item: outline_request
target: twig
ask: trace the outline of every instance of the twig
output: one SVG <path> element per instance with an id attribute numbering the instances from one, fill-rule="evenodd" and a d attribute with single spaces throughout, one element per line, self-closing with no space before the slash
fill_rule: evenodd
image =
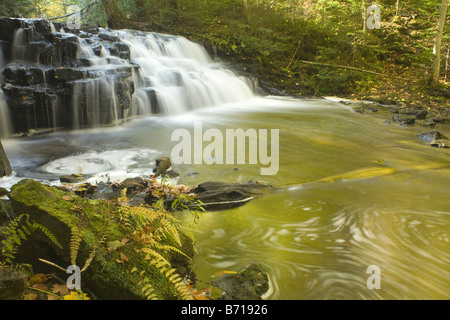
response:
<path id="1" fill-rule="evenodd" d="M 92 6 L 98 0 L 94 0 L 88 4 L 83 8 L 77 11 L 61 16 L 50 18 L 47 19 L 49 20 L 56 20 L 70 16 L 75 14 L 80 13 L 86 10 Z"/>
<path id="2" fill-rule="evenodd" d="M 65 269 L 52 262 L 48 261 L 44 259 L 39 258 L 38 260 L 44 263 L 48 264 L 57 268 L 65 272 L 68 270 L 66 269 Z"/>
<path id="3" fill-rule="evenodd" d="M 289 69 L 294 60 L 295 56 L 296 56 L 301 44 L 300 40 L 299 42 L 298 40 L 298 45 L 288 65 L 286 68 L 287 69 Z"/>

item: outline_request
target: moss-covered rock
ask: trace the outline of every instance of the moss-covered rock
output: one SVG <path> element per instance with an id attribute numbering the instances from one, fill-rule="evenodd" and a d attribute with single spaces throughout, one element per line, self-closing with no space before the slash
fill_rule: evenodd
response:
<path id="1" fill-rule="evenodd" d="M 142 291 L 144 280 L 153 287 L 156 298 L 165 299 L 175 299 L 180 297 L 179 291 L 164 273 L 160 267 L 155 267 L 145 250 L 146 244 L 131 239 L 132 230 L 123 223 L 121 213 L 124 207 L 115 202 L 99 200 L 89 200 L 40 183 L 34 180 L 26 179 L 13 186 L 9 195 L 13 209 L 16 215 L 27 214 L 35 221 L 49 229 L 62 245 L 62 249 L 57 247 L 49 238 L 39 234 L 28 241 L 31 246 L 32 250 L 23 249 L 17 259 L 35 265 L 39 257 L 53 262 L 65 268 L 71 265 L 71 230 L 75 227 L 81 230 L 81 244 L 77 252 L 76 263 L 82 269 L 92 252 L 96 252 L 93 260 L 81 275 L 82 287 L 89 289 L 98 299 L 142 299 L 146 297 Z M 186 271 L 194 252 L 192 240 L 185 233 L 180 233 L 181 247 L 176 241 L 169 239 L 162 239 L 162 246 L 169 246 L 187 254 L 185 256 L 170 250 L 166 251 L 161 250 L 157 253 L 165 258 L 178 273 Z M 158 228 L 155 224 L 152 229 Z M 113 243 L 119 243 L 114 247 Z"/>

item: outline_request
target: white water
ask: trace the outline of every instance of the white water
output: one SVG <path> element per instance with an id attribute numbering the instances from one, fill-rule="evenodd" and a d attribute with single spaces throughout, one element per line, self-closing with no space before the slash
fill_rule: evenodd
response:
<path id="1" fill-rule="evenodd" d="M 2 73 L 5 66 L 5 63 L 3 53 L 0 47 L 0 138 L 7 138 L 11 132 L 10 118 L 9 111 L 4 95 L 1 85 L 3 82 L 3 75 Z"/>
<path id="2" fill-rule="evenodd" d="M 120 38 L 123 43 L 129 46 L 131 53 L 131 63 L 113 55 L 102 45 L 100 56 L 95 55 L 94 51 L 86 40 L 80 39 L 79 57 L 88 60 L 90 64 L 89 72 L 95 72 L 98 78 L 75 81 L 73 99 L 73 128 L 81 128 L 87 126 L 98 126 L 108 124 L 117 124 L 120 118 L 130 118 L 157 113 L 165 115 L 177 115 L 190 110 L 227 103 L 242 101 L 253 97 L 250 81 L 243 77 L 238 77 L 230 71 L 223 68 L 212 60 L 203 47 L 184 38 L 153 33 L 137 33 L 125 30 L 111 32 L 101 28 L 101 32 Z M 129 72 L 131 67 L 134 86 L 134 93 L 130 97 L 131 105 L 125 112 L 124 117 L 117 114 L 120 107 L 117 95 L 116 88 L 123 79 L 124 73 Z"/>

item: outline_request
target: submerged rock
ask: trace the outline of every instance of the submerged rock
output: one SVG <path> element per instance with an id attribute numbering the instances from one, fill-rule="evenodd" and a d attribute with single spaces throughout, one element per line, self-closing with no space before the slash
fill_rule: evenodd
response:
<path id="1" fill-rule="evenodd" d="M 440 147 L 449 148 L 450 146 L 450 140 L 445 136 L 438 131 L 437 130 L 433 130 L 428 132 L 422 133 L 417 135 L 417 138 L 421 141 L 425 143 L 427 143 L 434 147 Z"/>
<path id="2" fill-rule="evenodd" d="M 195 199 L 202 202 L 206 210 L 223 210 L 241 206 L 255 198 L 262 195 L 266 192 L 276 190 L 273 186 L 256 183 L 258 182 L 248 181 L 250 182 L 240 184 L 240 183 L 209 182 L 201 183 L 191 191 L 196 195 Z"/>
<path id="3" fill-rule="evenodd" d="M 223 293 L 219 300 L 261 300 L 263 295 L 269 290 L 269 279 L 266 273 L 263 272 L 261 266 L 258 264 L 251 264 L 246 266 L 243 270 L 235 274 L 230 274 L 228 273 L 223 275 L 213 282 L 216 285 L 220 287 L 223 291 Z"/>
<path id="4" fill-rule="evenodd" d="M 392 116 L 392 120 L 397 123 L 401 125 L 411 125 L 415 124 L 416 117 L 413 115 L 399 114 L 395 114 Z"/>

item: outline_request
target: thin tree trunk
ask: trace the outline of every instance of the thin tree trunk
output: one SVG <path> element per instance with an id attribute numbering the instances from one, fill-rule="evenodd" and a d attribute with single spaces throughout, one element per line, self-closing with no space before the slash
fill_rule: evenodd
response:
<path id="1" fill-rule="evenodd" d="M 449 48 L 447 50 L 446 62 L 445 79 L 445 83 L 447 83 L 448 79 L 449 68 L 450 64 L 449 66 L 450 49 L 450 45 Z"/>
<path id="2" fill-rule="evenodd" d="M 363 25 L 363 32 L 366 32 L 366 12 L 365 1 L 363 0 L 362 3 L 362 9 Z"/>
<path id="3" fill-rule="evenodd" d="M 434 57 L 432 67 L 432 76 L 431 81 L 435 83 L 439 83 L 440 73 L 440 67 L 441 59 L 440 61 L 441 46 L 442 38 L 446 19 L 446 15 L 448 7 L 448 0 L 442 0 L 440 10 L 440 14 L 434 44 L 434 50 L 433 48 Z"/>
<path id="4" fill-rule="evenodd" d="M 117 5 L 114 0 L 102 0 L 102 3 L 106 13 L 108 26 L 109 27 L 113 29 L 119 29 L 123 28 L 126 24 L 126 19 L 127 21 L 125 14 L 121 11 Z"/>

